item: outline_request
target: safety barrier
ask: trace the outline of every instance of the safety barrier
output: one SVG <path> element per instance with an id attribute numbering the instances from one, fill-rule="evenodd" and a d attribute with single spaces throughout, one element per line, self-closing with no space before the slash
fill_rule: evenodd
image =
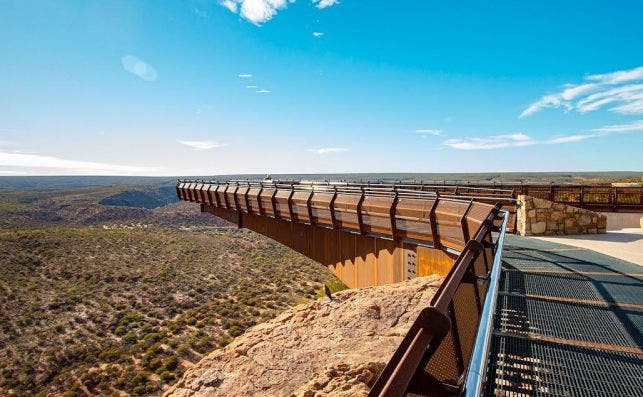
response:
<path id="1" fill-rule="evenodd" d="M 473 239 L 469 241 L 429 305 L 420 313 L 370 391 L 369 396 L 400 396 L 408 394 L 433 395 L 478 395 L 483 387 L 489 348 L 489 341 L 498 282 L 502 244 L 508 220 L 508 213 L 503 211 L 501 227 L 495 245 L 492 239 L 493 221 L 500 216 L 498 210 L 491 212 Z"/>

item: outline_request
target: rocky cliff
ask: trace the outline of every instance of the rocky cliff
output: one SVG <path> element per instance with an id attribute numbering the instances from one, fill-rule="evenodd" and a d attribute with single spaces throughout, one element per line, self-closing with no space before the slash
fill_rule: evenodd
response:
<path id="1" fill-rule="evenodd" d="M 186 372 L 183 379 L 166 392 L 165 396 L 242 396 L 261 395 L 284 396 L 346 396 L 365 395 L 421 309 L 427 305 L 439 286 L 442 279 L 436 276 L 428 276 L 393 285 L 342 291 L 336 294 L 331 302 L 326 298 L 292 308 L 271 321 L 251 328 L 225 348 L 215 351 Z"/>

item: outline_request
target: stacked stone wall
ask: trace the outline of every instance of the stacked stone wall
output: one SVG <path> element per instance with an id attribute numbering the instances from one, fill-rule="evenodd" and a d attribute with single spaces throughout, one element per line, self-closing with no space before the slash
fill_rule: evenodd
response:
<path id="1" fill-rule="evenodd" d="M 519 235 L 561 235 L 606 233 L 607 220 L 606 216 L 595 212 L 575 207 L 525 195 L 519 195 L 517 199 L 517 227 Z"/>

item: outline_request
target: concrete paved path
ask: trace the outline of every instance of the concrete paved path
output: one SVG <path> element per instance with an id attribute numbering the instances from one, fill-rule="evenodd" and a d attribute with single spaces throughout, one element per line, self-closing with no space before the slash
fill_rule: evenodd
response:
<path id="1" fill-rule="evenodd" d="M 643 229 L 639 228 L 631 228 L 614 231 L 609 231 L 605 234 L 589 235 L 560 236 L 542 237 L 535 237 L 539 240 L 569 245 L 570 246 L 584 248 L 588 249 L 643 266 Z"/>

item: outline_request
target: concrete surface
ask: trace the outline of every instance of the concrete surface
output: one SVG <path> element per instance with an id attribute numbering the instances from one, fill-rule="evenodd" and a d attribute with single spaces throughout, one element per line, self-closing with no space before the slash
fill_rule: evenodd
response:
<path id="1" fill-rule="evenodd" d="M 564 244 L 571 246 L 588 249 L 643 266 L 643 229 L 639 228 L 630 228 L 615 231 L 609 230 L 606 234 L 590 235 L 561 236 L 541 237 L 533 237 L 540 240 Z"/>
<path id="2" fill-rule="evenodd" d="M 643 213 L 632 213 L 610 212 L 599 212 L 607 217 L 607 230 L 620 230 L 626 228 L 641 228 L 641 220 L 643 217 Z"/>

